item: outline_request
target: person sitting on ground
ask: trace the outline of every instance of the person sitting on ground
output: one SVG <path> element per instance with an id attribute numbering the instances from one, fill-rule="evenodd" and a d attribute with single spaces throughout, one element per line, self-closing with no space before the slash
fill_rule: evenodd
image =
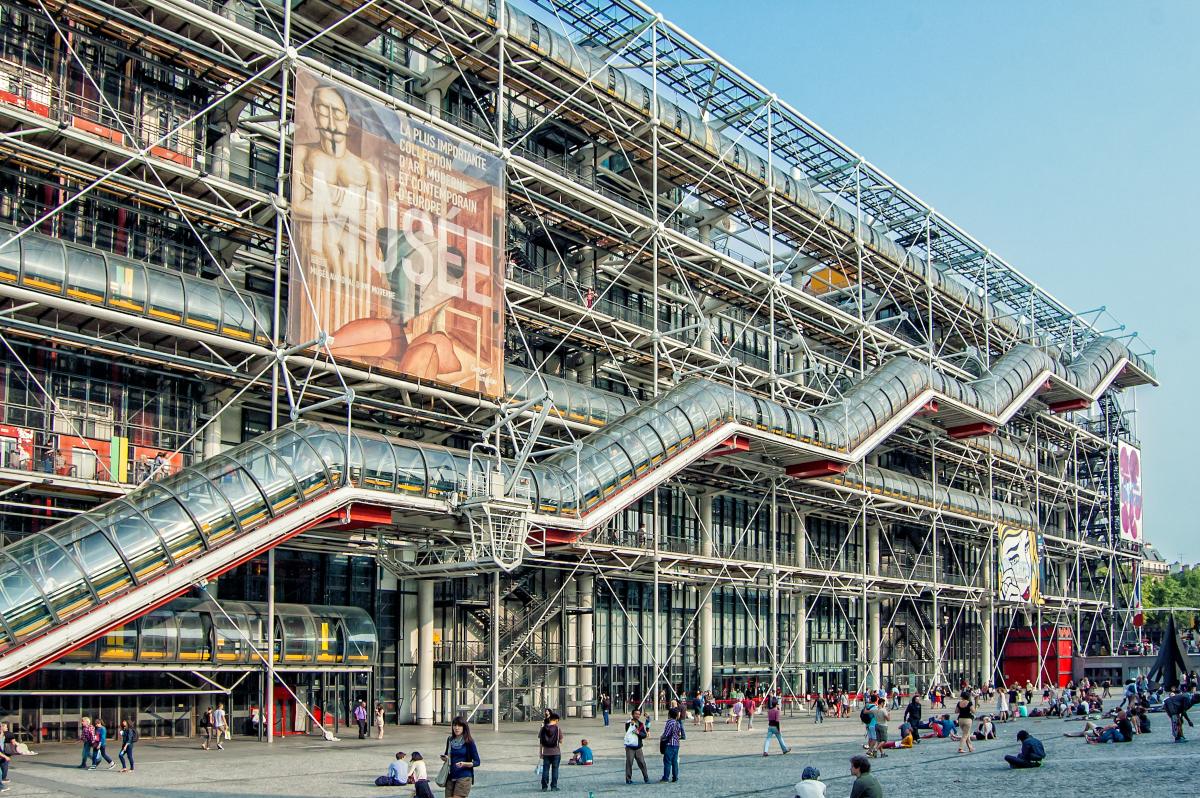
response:
<path id="1" fill-rule="evenodd" d="M 820 781 L 820 772 L 816 767 L 806 766 L 802 772 L 801 781 L 795 785 L 795 798 L 826 798 L 826 785 Z"/>
<path id="2" fill-rule="evenodd" d="M 1095 734 L 1085 738 L 1087 742 L 1094 744 L 1116 742 L 1114 743 L 1131 742 L 1134 734 L 1132 724 L 1129 720 L 1124 710 L 1119 710 L 1116 722 L 1108 726 L 1095 730 Z"/>
<path id="3" fill-rule="evenodd" d="M 1016 755 L 1005 755 L 1005 761 L 1014 769 L 1039 768 L 1045 757 L 1045 750 L 1041 741 L 1031 735 L 1024 728 L 1017 733 L 1017 738 L 1021 743 L 1021 751 Z"/>
<path id="4" fill-rule="evenodd" d="M 415 790 L 413 798 L 434 798 L 428 779 L 427 767 L 420 752 L 414 751 L 411 756 L 411 762 L 408 774 L 408 782 L 414 784 Z"/>
<path id="5" fill-rule="evenodd" d="M 580 747 L 574 750 L 570 759 L 567 764 L 570 765 L 578 765 L 589 766 L 593 764 L 593 754 L 592 750 L 589 746 L 589 741 L 582 738 Z"/>
<path id="6" fill-rule="evenodd" d="M 1131 718 L 1134 728 L 1135 734 L 1146 734 L 1150 733 L 1150 721 L 1146 707 L 1139 705 L 1133 710 Z"/>
<path id="7" fill-rule="evenodd" d="M 985 714 L 981 719 L 974 733 L 974 739 L 979 740 L 987 740 L 996 739 L 996 732 L 995 725 L 991 716 Z"/>
<path id="8" fill-rule="evenodd" d="M 900 726 L 900 739 L 897 741 L 882 741 L 877 744 L 877 750 L 911 749 L 914 744 L 914 737 L 909 724 L 905 723 Z"/>
<path id="9" fill-rule="evenodd" d="M 866 756 L 858 755 L 851 758 L 850 762 L 851 774 L 855 779 L 851 789 L 850 798 L 883 798 L 883 792 L 882 787 L 876 778 L 870 773 L 871 767 L 870 761 Z"/>
<path id="10" fill-rule="evenodd" d="M 402 751 L 396 751 L 394 761 L 390 763 L 386 774 L 375 779 L 375 786 L 401 786 L 407 783 L 408 776 L 407 771 L 402 762 L 406 756 L 406 753 Z"/>

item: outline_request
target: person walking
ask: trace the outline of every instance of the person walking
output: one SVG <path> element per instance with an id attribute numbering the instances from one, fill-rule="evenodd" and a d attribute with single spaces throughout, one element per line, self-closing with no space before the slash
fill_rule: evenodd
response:
<path id="1" fill-rule="evenodd" d="M 223 703 L 218 702 L 217 708 L 213 711 L 212 718 L 212 723 L 217 743 L 217 750 L 223 750 L 223 740 L 228 734 L 228 722 Z"/>
<path id="2" fill-rule="evenodd" d="M 79 769 L 86 769 L 90 767 L 93 754 L 93 742 L 95 739 L 95 733 L 89 717 L 85 716 L 81 718 L 79 740 L 82 746 L 82 757 Z"/>
<path id="3" fill-rule="evenodd" d="M 201 716 L 198 725 L 202 732 L 202 749 L 209 750 L 211 740 L 214 726 L 212 707 L 208 707 Z"/>
<path id="4" fill-rule="evenodd" d="M 914 692 L 904 710 L 904 722 L 910 725 L 913 731 L 914 744 L 919 744 L 920 738 L 919 730 L 921 726 L 923 712 L 919 694 Z"/>
<path id="5" fill-rule="evenodd" d="M 12 736 L 7 723 L 0 723 L 0 792 L 9 791 L 11 756 L 15 751 L 15 747 L 10 747 L 9 741 Z"/>
<path id="6" fill-rule="evenodd" d="M 819 693 L 814 698 L 812 707 L 814 711 L 814 724 L 823 724 L 824 719 L 824 715 L 827 709 L 827 704 L 823 694 Z"/>
<path id="7" fill-rule="evenodd" d="M 856 778 L 851 787 L 850 798 L 883 798 L 883 787 L 870 772 L 871 764 L 868 758 L 861 755 L 856 755 L 850 759 L 850 773 Z"/>
<path id="8" fill-rule="evenodd" d="M 649 783 L 648 772 L 643 751 L 643 742 L 648 733 L 645 724 L 642 720 L 640 710 L 634 709 L 631 713 L 630 720 L 625 723 L 625 732 L 623 740 L 625 752 L 625 770 L 626 784 L 632 784 L 632 774 L 633 764 L 636 762 L 643 776 L 645 783 Z"/>
<path id="9" fill-rule="evenodd" d="M 375 706 L 374 715 L 374 724 L 377 732 L 376 739 L 383 740 L 384 724 L 384 708 L 382 702 L 377 702 Z"/>
<path id="10" fill-rule="evenodd" d="M 1017 739 L 1021 744 L 1021 751 L 1016 755 L 1005 755 L 1005 760 L 1012 769 L 1023 769 L 1040 767 L 1045 755 L 1045 749 L 1040 740 L 1031 736 L 1029 732 L 1023 729 L 1017 733 Z"/>
<path id="11" fill-rule="evenodd" d="M 97 717 L 93 723 L 95 738 L 93 745 L 93 756 L 91 770 L 96 770 L 102 757 L 108 764 L 108 769 L 111 770 L 115 768 L 116 764 L 107 753 L 106 747 L 107 739 L 107 728 L 101 718 Z"/>
<path id="12" fill-rule="evenodd" d="M 603 725 L 606 727 L 610 725 L 610 715 L 612 707 L 611 697 L 606 693 L 601 693 L 600 706 L 603 718 Z"/>
<path id="13" fill-rule="evenodd" d="M 539 752 L 542 761 L 541 778 L 541 789 L 555 791 L 559 789 L 557 784 L 561 762 L 561 747 L 564 737 L 563 732 L 559 724 L 560 717 L 551 711 L 547 716 L 538 734 Z"/>
<path id="14" fill-rule="evenodd" d="M 671 708 L 668 714 L 668 720 L 664 726 L 660 739 L 663 758 L 663 775 L 660 782 L 677 782 L 679 777 L 679 757 L 681 742 L 687 738 L 678 708 Z"/>
<path id="15" fill-rule="evenodd" d="M 122 720 L 120 726 L 120 747 L 118 755 L 122 767 L 120 772 L 133 772 L 135 768 L 134 761 L 134 747 L 139 738 L 134 722 L 127 720 Z"/>
<path id="16" fill-rule="evenodd" d="M 783 754 L 788 754 L 791 750 L 786 744 L 781 733 L 780 718 L 780 711 L 777 706 L 767 710 L 768 727 L 764 741 L 763 757 L 769 756 L 769 747 L 773 737 L 777 740 Z"/>
<path id="17" fill-rule="evenodd" d="M 973 742 L 974 704 L 969 690 L 964 690 L 961 694 L 956 706 L 957 710 L 957 723 L 960 735 L 958 753 L 974 752 Z M 967 749 L 964 751 L 964 744 Z"/>
<path id="18" fill-rule="evenodd" d="M 469 725 L 462 717 L 456 717 L 452 722 L 451 728 L 452 734 L 447 737 L 445 751 L 441 757 L 442 761 L 450 764 L 445 787 L 445 798 L 467 798 L 472 788 L 474 779 L 474 769 L 480 766 L 481 762 L 477 746 L 471 735 Z"/>
<path id="19" fill-rule="evenodd" d="M 368 738 L 368 726 L 367 722 L 368 716 L 367 708 L 365 700 L 359 699 L 353 710 L 353 714 L 358 726 L 358 739 L 362 740 Z"/>
<path id="20" fill-rule="evenodd" d="M 754 730 L 754 715 L 758 705 L 756 699 L 749 695 L 747 695 L 742 698 L 744 716 L 747 722 L 747 730 Z"/>

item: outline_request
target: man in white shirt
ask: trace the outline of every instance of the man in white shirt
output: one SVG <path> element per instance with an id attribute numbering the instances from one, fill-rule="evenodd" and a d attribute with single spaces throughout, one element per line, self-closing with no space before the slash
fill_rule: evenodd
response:
<path id="1" fill-rule="evenodd" d="M 226 734 L 227 730 L 226 712 L 223 707 L 223 703 L 219 703 L 213 713 L 213 724 L 216 731 L 217 746 L 218 750 L 223 750 L 223 746 L 222 742 Z"/>
<path id="2" fill-rule="evenodd" d="M 819 781 L 820 775 L 819 770 L 812 766 L 806 766 L 802 773 L 802 780 L 795 785 L 795 798 L 826 798 L 826 786 L 823 782 Z"/>

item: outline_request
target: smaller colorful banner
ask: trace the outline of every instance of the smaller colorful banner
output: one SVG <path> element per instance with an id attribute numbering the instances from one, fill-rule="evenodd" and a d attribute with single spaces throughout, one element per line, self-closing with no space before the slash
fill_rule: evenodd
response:
<path id="1" fill-rule="evenodd" d="M 998 527 L 999 543 L 999 564 L 1000 600 L 1029 604 L 1044 604 L 1040 591 L 1038 540 L 1035 531 L 1003 525 Z"/>
<path id="2" fill-rule="evenodd" d="M 1118 441 L 1119 470 L 1120 538 L 1128 542 L 1142 543 L 1142 503 L 1141 464 L 1140 450 L 1126 441 Z"/>

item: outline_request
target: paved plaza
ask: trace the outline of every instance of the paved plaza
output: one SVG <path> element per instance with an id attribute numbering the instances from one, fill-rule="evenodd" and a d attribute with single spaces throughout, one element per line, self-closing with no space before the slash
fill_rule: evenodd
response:
<path id="1" fill-rule="evenodd" d="M 79 748 L 59 744 L 42 746 L 38 756 L 16 758 L 9 796 L 131 796 L 135 798 L 215 798 L 219 796 L 411 796 L 412 788 L 375 788 L 373 778 L 384 773 L 396 749 L 426 753 L 433 776 L 446 729 L 389 728 L 383 741 L 358 741 L 355 734 L 331 744 L 314 738 L 293 738 L 268 746 L 251 740 L 235 740 L 222 751 L 202 751 L 197 742 L 147 740 L 137 744 L 137 773 L 78 770 Z M 1129 745 L 1089 745 L 1061 733 L 1079 730 L 1082 724 L 1051 719 L 1037 719 L 1001 725 L 1001 740 L 978 744 L 978 753 L 958 756 L 953 740 L 928 740 L 912 751 L 892 751 L 888 758 L 872 763 L 888 798 L 925 798 L 936 795 L 1074 798 L 1134 789 L 1141 795 L 1178 795 L 1179 778 L 1200 766 L 1200 734 L 1195 744 L 1172 744 L 1164 715 L 1154 715 L 1155 731 Z M 690 725 L 683 749 L 680 784 L 658 784 L 662 764 L 653 739 L 646 753 L 653 784 L 624 785 L 621 732 L 616 723 L 605 730 L 598 720 L 569 719 L 563 724 L 570 750 L 587 736 L 598 760 L 589 768 L 562 766 L 559 794 L 573 798 L 648 794 L 694 798 L 737 798 L 743 796 L 789 797 L 804 765 L 818 766 L 833 798 L 849 796 L 848 757 L 861 751 L 861 724 L 856 717 L 814 725 L 809 717 L 797 715 L 782 724 L 793 753 L 761 758 L 765 719 L 752 732 L 721 725 L 709 735 Z M 536 725 L 505 725 L 498 734 L 485 727 L 475 730 L 483 762 L 472 798 L 516 798 L 541 794 L 534 771 L 537 760 Z M 1048 762 L 1040 771 L 1009 771 L 1001 756 L 1017 751 L 1016 731 L 1025 727 L 1045 742 Z"/>

